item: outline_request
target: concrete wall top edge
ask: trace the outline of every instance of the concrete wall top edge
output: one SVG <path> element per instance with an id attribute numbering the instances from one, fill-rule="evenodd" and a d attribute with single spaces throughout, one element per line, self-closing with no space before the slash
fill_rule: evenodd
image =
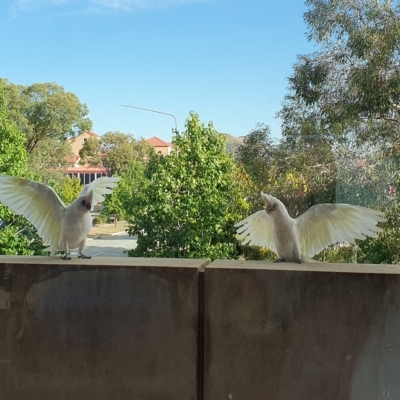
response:
<path id="1" fill-rule="evenodd" d="M 215 269 L 239 269 L 260 270 L 283 271 L 319 272 L 352 273 L 386 274 L 400 274 L 400 265 L 396 264 L 367 264 L 331 263 L 318 263 L 320 262 L 299 264 L 293 263 L 278 263 L 263 261 L 226 260 L 216 260 L 208 265 L 207 264 L 206 270 Z"/>
<path id="2" fill-rule="evenodd" d="M 123 267 L 164 267 L 171 268 L 175 267 L 182 268 L 195 268 L 202 271 L 209 262 L 208 260 L 202 259 L 184 259 L 162 258 L 143 258 L 129 257 L 125 258 L 115 257 L 101 257 L 89 259 L 83 259 L 73 258 L 67 261 L 62 260 L 58 257 L 44 256 L 10 256 L 0 255 L 0 265 L 4 264 L 11 265 L 19 264 L 28 265 L 38 265 L 70 267 L 70 266 L 101 267 L 114 267 L 118 268 Z"/>
<path id="3" fill-rule="evenodd" d="M 75 258 L 67 261 L 62 260 L 58 257 L 24 256 L 10 256 L 0 255 L 0 265 L 5 264 L 12 264 L 59 266 L 67 267 L 65 266 L 104 267 L 114 267 L 118 268 L 125 267 L 155 267 L 178 268 L 194 268 L 202 272 L 206 269 L 241 269 L 275 271 L 325 272 L 346 273 L 394 274 L 400 274 L 400 265 L 396 264 L 366 264 L 328 263 L 305 263 L 301 264 L 291 263 L 276 263 L 264 261 L 224 260 L 216 260 L 210 263 L 208 260 L 202 259 L 151 258 L 129 257 L 125 258 L 113 257 L 101 257 L 89 259 L 79 259 Z"/>

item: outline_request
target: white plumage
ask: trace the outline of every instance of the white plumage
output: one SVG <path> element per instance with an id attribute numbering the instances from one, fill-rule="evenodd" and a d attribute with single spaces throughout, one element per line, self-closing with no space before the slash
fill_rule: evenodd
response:
<path id="1" fill-rule="evenodd" d="M 77 198 L 67 207 L 54 190 L 50 187 L 41 183 L 21 178 L 8 176 L 0 176 L 0 202 L 7 206 L 16 213 L 25 217 L 35 226 L 39 235 L 48 246 L 52 255 L 62 249 L 65 253 L 63 258 L 68 259 L 68 250 L 78 248 L 80 258 L 91 258 L 84 255 L 82 251 L 85 245 L 87 236 L 92 226 L 92 220 L 90 212 L 93 205 L 104 200 L 104 195 L 112 193 L 120 178 L 102 177 L 85 186 Z"/>
<path id="2" fill-rule="evenodd" d="M 379 222 L 385 222 L 381 212 L 363 207 L 345 204 L 321 204 L 313 206 L 298 218 L 294 219 L 290 217 L 283 203 L 271 195 L 261 193 L 261 197 L 266 204 L 266 210 L 261 210 L 253 214 L 236 224 L 239 241 L 243 239 L 242 244 L 251 244 L 268 248 L 278 254 L 278 261 L 300 262 L 307 261 L 330 245 L 339 242 L 345 242 L 354 243 L 355 239 L 364 239 L 368 236 L 376 239 L 377 233 L 383 230 L 375 225 Z"/>

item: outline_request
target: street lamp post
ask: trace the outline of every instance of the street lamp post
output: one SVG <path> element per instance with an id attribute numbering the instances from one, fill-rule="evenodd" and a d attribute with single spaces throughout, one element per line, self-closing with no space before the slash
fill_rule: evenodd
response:
<path id="1" fill-rule="evenodd" d="M 168 115 L 173 117 L 175 122 L 175 131 L 179 130 L 178 129 L 178 126 L 177 119 L 173 114 L 156 110 L 149 109 L 135 106 L 123 104 L 119 104 L 124 107 L 128 107 L 137 109 L 147 111 L 161 114 Z"/>

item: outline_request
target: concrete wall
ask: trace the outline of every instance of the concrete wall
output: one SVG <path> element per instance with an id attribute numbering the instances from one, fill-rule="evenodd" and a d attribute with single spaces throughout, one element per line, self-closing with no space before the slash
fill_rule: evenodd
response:
<path id="1" fill-rule="evenodd" d="M 143 399 L 156 400 L 197 399 L 198 315 L 198 299 L 199 269 L 207 262 L 200 260 L 117 259 L 108 258 L 67 262 L 48 257 L 0 257 L 1 292 L 0 299 L 4 301 L 0 308 L 0 399 L 62 400 Z M 11 294 L 9 300 L 5 302 L 7 294 Z"/>
<path id="2" fill-rule="evenodd" d="M 263 262 L 217 261 L 208 265 L 205 260 L 150 259 L 99 259 L 62 261 L 51 257 L 0 257 L 0 399 L 97 399 L 227 400 L 348 399 L 353 400 L 400 399 L 400 266 L 381 266 L 338 264 L 271 264 Z"/>
<path id="3" fill-rule="evenodd" d="M 400 399 L 400 274 L 400 266 L 370 266 L 347 264 L 310 264 L 306 265 L 284 264 L 268 264 L 261 262 L 217 261 L 206 268 L 204 287 L 205 291 L 205 358 L 204 399 L 299 400 L 353 400 Z"/>

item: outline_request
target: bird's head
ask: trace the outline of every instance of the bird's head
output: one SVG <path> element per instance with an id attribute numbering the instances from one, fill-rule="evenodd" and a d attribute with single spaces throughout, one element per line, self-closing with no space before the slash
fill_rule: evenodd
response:
<path id="1" fill-rule="evenodd" d="M 84 197 L 80 199 L 80 203 L 79 203 L 81 207 L 85 209 L 85 211 L 90 211 L 92 207 L 92 203 L 91 203 L 90 199 Z"/>
<path id="2" fill-rule="evenodd" d="M 282 202 L 276 198 L 270 195 L 264 194 L 266 193 L 261 192 L 261 197 L 264 202 L 266 205 L 266 212 L 270 215 L 274 214 L 275 212 L 276 211 L 280 209 L 284 209 L 284 206 Z"/>

